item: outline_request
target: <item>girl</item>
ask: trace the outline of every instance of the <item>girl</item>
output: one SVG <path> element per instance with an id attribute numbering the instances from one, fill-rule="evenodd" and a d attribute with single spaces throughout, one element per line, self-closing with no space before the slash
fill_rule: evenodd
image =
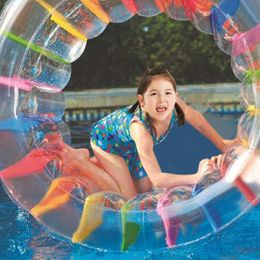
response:
<path id="1" fill-rule="evenodd" d="M 186 175 L 170 174 L 162 172 L 154 153 L 153 146 L 165 139 L 173 125 L 176 123 L 181 127 L 186 121 L 199 131 L 214 143 L 219 150 L 223 151 L 225 144 L 223 139 L 211 126 L 201 114 L 193 109 L 180 99 L 176 93 L 176 82 L 170 73 L 165 68 L 154 68 L 147 70 L 140 80 L 137 92 L 137 102 L 130 107 L 118 110 L 98 121 L 93 127 L 91 134 L 91 146 L 95 156 L 100 165 L 88 159 L 88 153 L 78 155 L 74 153 L 74 159 L 78 162 L 78 166 L 82 171 L 86 170 L 90 178 L 94 180 L 100 188 L 120 192 L 128 198 L 133 197 L 138 192 L 146 192 L 150 190 L 152 186 L 169 188 L 173 186 L 195 184 L 200 178 L 202 173 L 198 173 Z"/>

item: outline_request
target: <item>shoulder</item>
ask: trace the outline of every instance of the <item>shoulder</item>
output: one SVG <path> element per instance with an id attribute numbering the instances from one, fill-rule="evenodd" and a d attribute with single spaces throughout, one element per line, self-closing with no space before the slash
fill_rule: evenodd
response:
<path id="1" fill-rule="evenodd" d="M 186 116 L 186 112 L 188 111 L 186 111 L 188 108 L 189 107 L 184 100 L 183 100 L 177 95 L 176 103 L 178 104 L 183 111 Z"/>
<path id="2" fill-rule="evenodd" d="M 189 115 L 190 117 L 193 111 L 194 111 L 192 107 L 190 106 L 183 100 L 179 97 L 178 96 L 176 101 L 178 105 L 179 105 L 182 110 L 184 114 L 186 119 L 190 118 L 189 117 Z"/>
<path id="3" fill-rule="evenodd" d="M 130 126 L 130 132 L 132 139 L 137 143 L 135 144 L 147 142 L 153 144 L 153 142 L 152 137 L 150 133 L 147 129 L 143 124 L 142 122 L 137 120 L 138 121 L 133 121 Z"/>
<path id="4" fill-rule="evenodd" d="M 177 97 L 176 103 L 179 105 L 183 112 L 185 116 L 186 121 L 189 122 L 192 118 L 193 117 L 195 116 L 194 112 L 196 111 L 191 107 L 183 100 L 179 97 Z"/>
<path id="5" fill-rule="evenodd" d="M 109 119 L 111 122 L 115 122 L 119 121 L 119 122 L 131 120 L 132 117 L 130 113 L 129 113 L 127 108 L 120 108 L 122 109 L 118 109 L 109 114 L 104 117 L 105 119 Z"/>
<path id="6" fill-rule="evenodd" d="M 153 150 L 154 144 L 153 139 L 150 133 L 145 127 L 145 126 L 140 123 L 136 122 L 135 122 L 131 124 L 130 131 L 131 136 L 135 143 L 140 159 L 142 160 L 143 156 L 147 157 L 152 157 L 153 155 Z"/>

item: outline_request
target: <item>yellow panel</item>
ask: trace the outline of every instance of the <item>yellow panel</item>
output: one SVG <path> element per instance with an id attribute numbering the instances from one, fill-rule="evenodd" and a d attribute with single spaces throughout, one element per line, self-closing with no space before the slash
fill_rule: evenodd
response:
<path id="1" fill-rule="evenodd" d="M 110 19 L 106 12 L 104 11 L 100 5 L 98 0 L 81 0 L 82 3 L 95 15 L 102 21 L 108 24 L 110 21 Z"/>
<path id="2" fill-rule="evenodd" d="M 66 31 L 77 38 L 84 41 L 87 41 L 87 38 L 80 32 L 61 14 L 53 7 L 49 4 L 42 0 L 34 0 L 38 3 L 44 8 L 51 14 L 51 20 L 53 21 Z"/>

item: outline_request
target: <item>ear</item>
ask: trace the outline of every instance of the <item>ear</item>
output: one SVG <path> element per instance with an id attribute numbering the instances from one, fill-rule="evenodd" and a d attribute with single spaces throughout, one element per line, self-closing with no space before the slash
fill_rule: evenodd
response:
<path id="1" fill-rule="evenodd" d="M 143 95 L 139 94 L 137 95 L 137 99 L 141 107 L 141 109 L 144 105 L 144 99 Z"/>

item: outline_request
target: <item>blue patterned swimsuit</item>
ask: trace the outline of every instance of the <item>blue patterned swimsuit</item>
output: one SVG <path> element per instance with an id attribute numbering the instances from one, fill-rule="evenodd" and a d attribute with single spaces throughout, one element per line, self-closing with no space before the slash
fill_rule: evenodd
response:
<path id="1" fill-rule="evenodd" d="M 103 118 L 94 124 L 91 133 L 91 141 L 96 145 L 106 152 L 121 156 L 125 160 L 129 170 L 132 176 L 136 179 L 140 179 L 148 175 L 147 174 L 141 163 L 137 150 L 136 145 L 130 134 L 130 126 L 132 122 L 137 121 L 141 122 L 148 130 L 151 134 L 154 144 L 155 145 L 161 142 L 165 139 L 174 123 L 176 120 L 174 112 L 171 121 L 169 128 L 166 133 L 161 136 L 157 139 L 154 131 L 141 109 L 138 109 L 132 114 L 128 111 L 129 107 L 117 110 Z"/>

